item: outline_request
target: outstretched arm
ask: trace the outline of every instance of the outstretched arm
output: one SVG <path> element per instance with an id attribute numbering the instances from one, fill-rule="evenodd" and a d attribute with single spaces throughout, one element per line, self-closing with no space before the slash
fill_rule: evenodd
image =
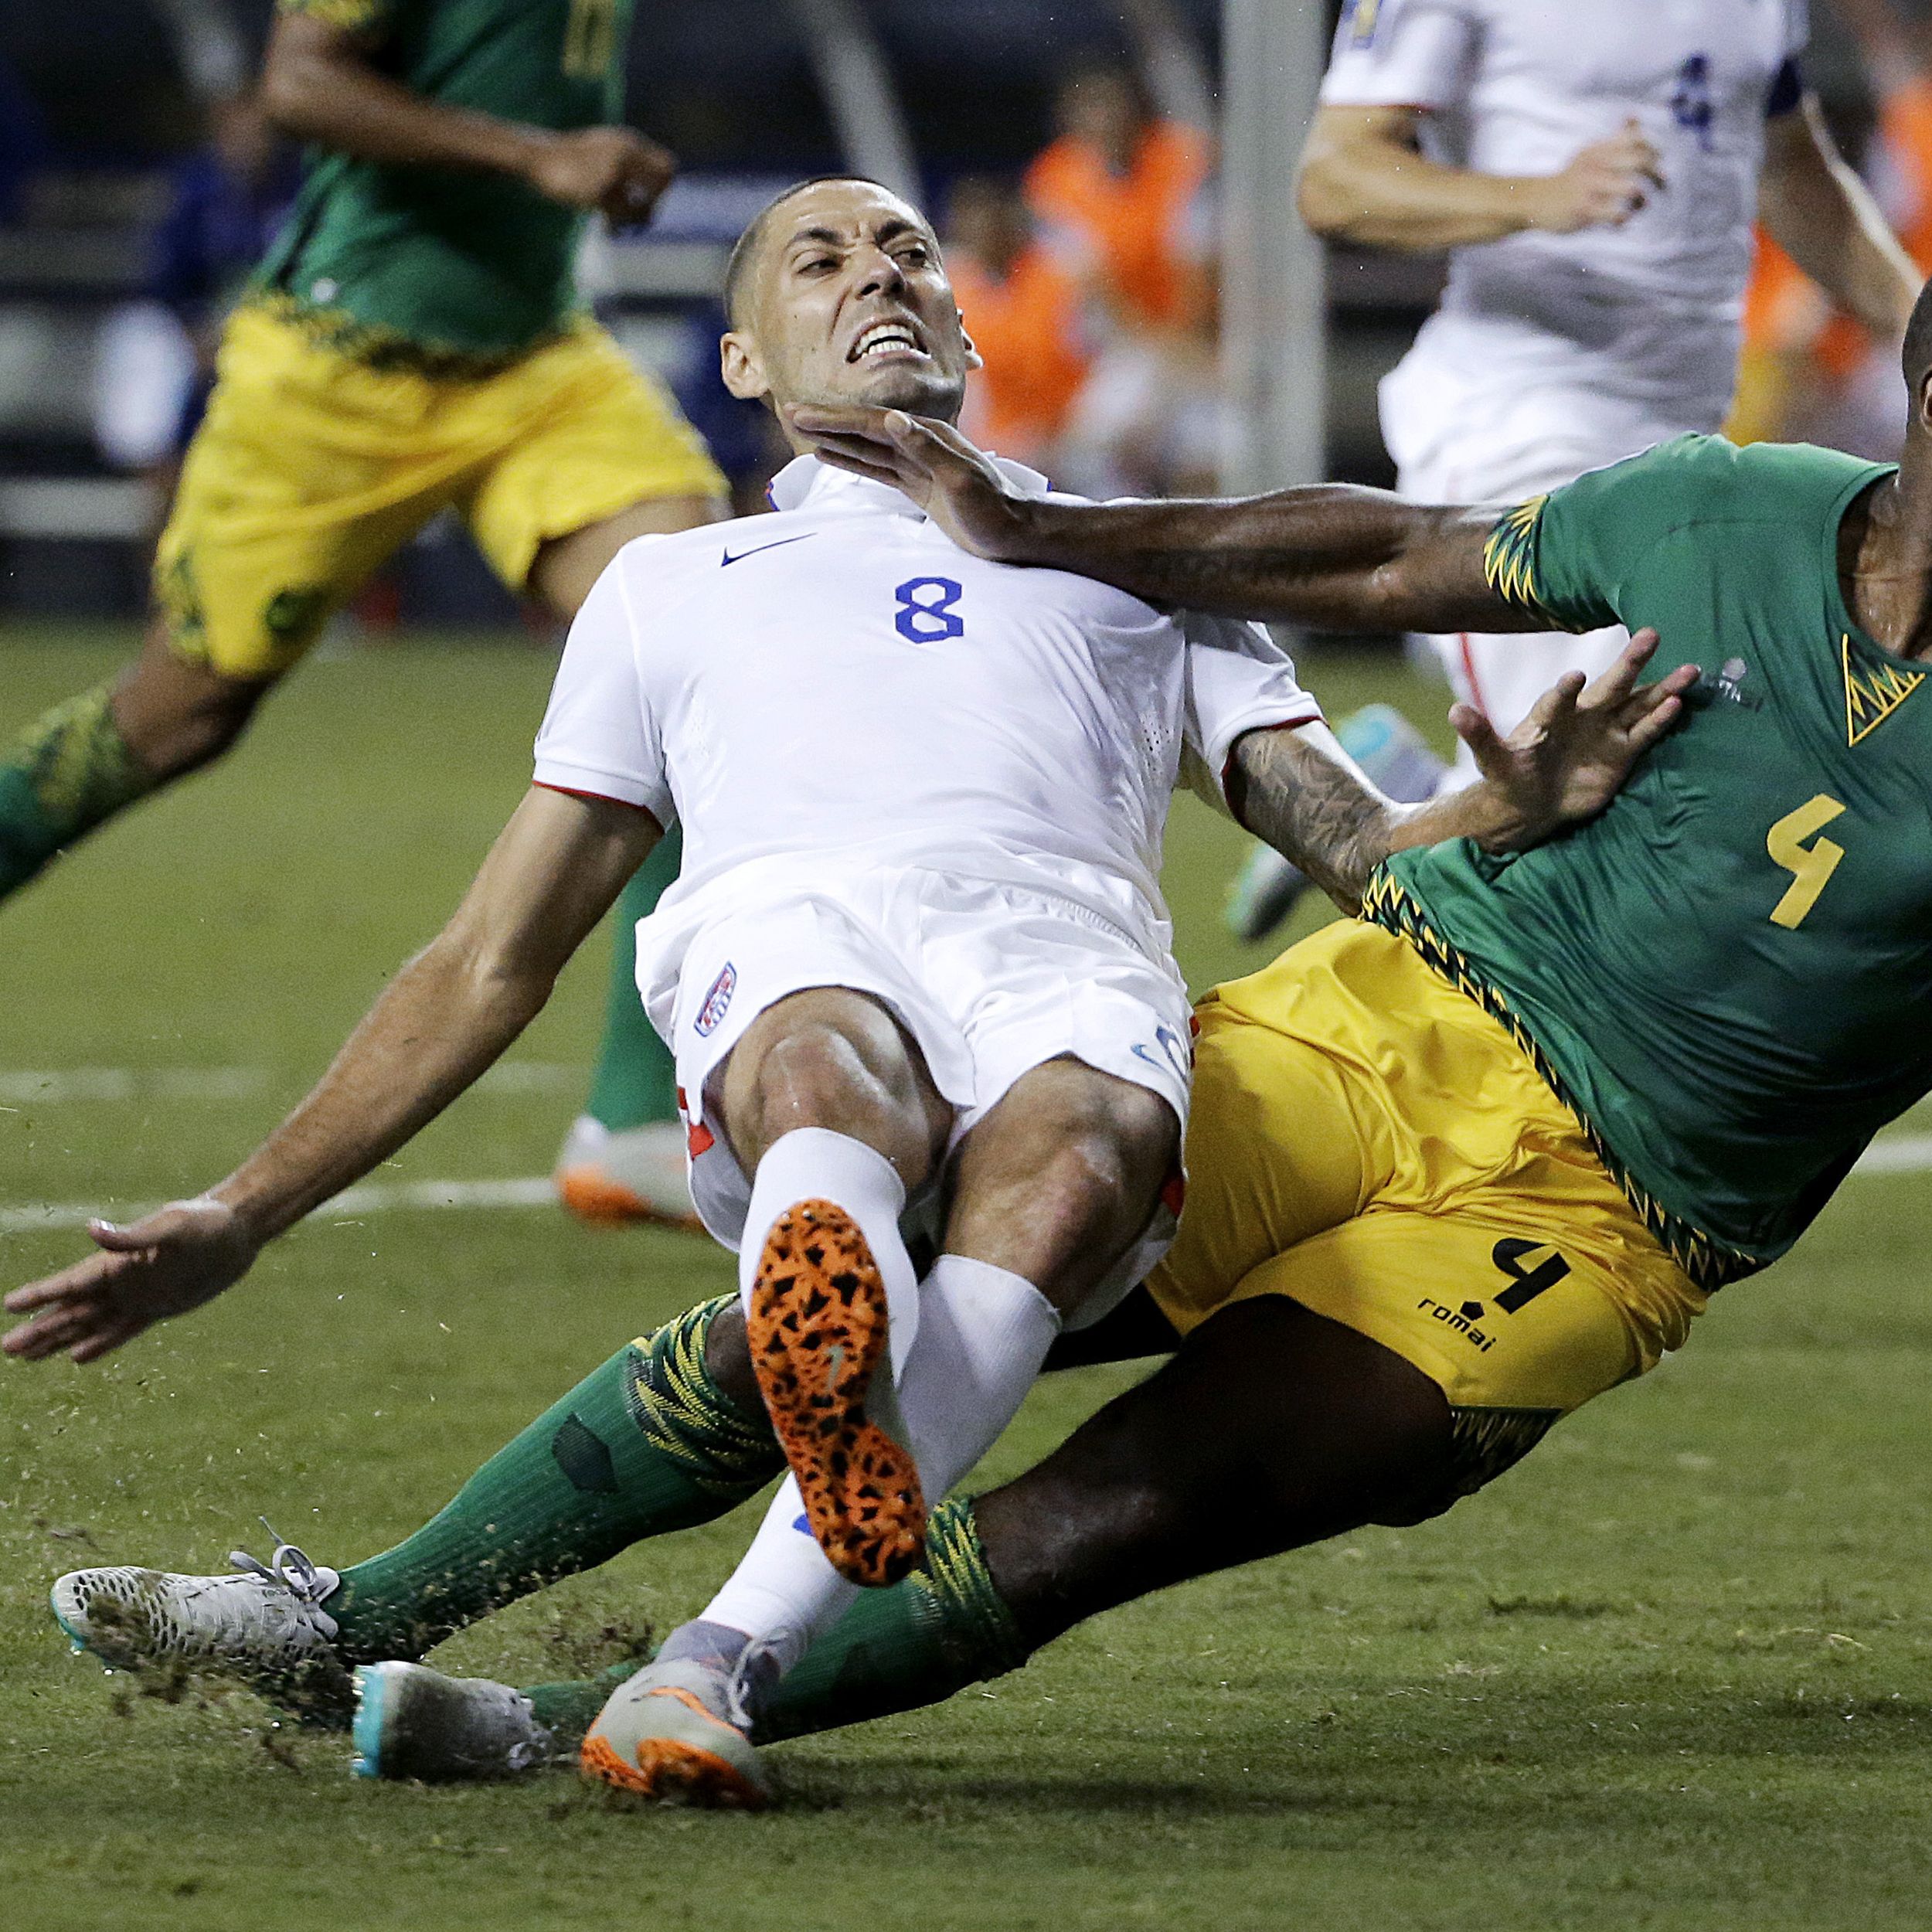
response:
<path id="1" fill-rule="evenodd" d="M 1229 802 L 1240 821 L 1293 862 L 1347 912 L 1357 910 L 1371 873 L 1390 855 L 1401 850 L 1468 836 L 1496 853 L 1523 849 L 1601 811 L 1638 759 L 1673 726 L 1697 671 L 1687 665 L 1646 686 L 1636 681 L 1657 646 L 1657 634 L 1646 630 L 1633 638 L 1611 670 L 1585 690 L 1581 673 L 1567 673 L 1505 739 L 1471 706 L 1458 703 L 1450 715 L 1484 774 L 1481 782 L 1421 804 L 1399 804 L 1379 794 L 1324 726 L 1253 731 L 1236 741 L 1230 772 Z"/>
<path id="2" fill-rule="evenodd" d="M 1107 581 L 1151 602 L 1216 614 L 1277 620 L 1339 630 L 1505 632 L 1550 628 L 1546 614 L 1505 600 L 1486 581 L 1484 551 L 1500 511 L 1413 505 L 1383 491 L 1325 484 L 1247 498 L 1087 504 L 1024 496 L 985 455 L 948 426 L 898 411 L 798 406 L 788 418 L 828 461 L 900 488 L 968 549 L 1001 561 L 1063 569 Z"/>
<path id="3" fill-rule="evenodd" d="M 342 26 L 324 10 L 286 5 L 277 21 L 264 56 L 261 96 L 271 120 L 291 135 L 366 159 L 407 166 L 437 166 L 497 173 L 524 181 L 544 195 L 569 206 L 601 211 L 614 223 L 645 222 L 676 170 L 669 152 L 627 128 L 602 126 L 561 133 L 427 98 L 379 71 L 369 57 L 379 43 L 379 26 L 359 30 Z"/>
<path id="4" fill-rule="evenodd" d="M 202 1304 L 243 1276 L 263 1246 L 403 1146 L 491 1066 L 542 1009 L 562 968 L 661 836 L 656 819 L 639 808 L 533 787 L 513 815 L 446 929 L 395 977 L 309 1096 L 233 1173 L 201 1197 L 175 1204 L 124 1228 L 97 1222 L 88 1230 L 102 1252 L 7 1296 L 5 1308 L 26 1318 L 0 1342 L 6 1352 L 36 1360 L 66 1350 L 77 1362 L 96 1359 L 158 1320 Z"/>

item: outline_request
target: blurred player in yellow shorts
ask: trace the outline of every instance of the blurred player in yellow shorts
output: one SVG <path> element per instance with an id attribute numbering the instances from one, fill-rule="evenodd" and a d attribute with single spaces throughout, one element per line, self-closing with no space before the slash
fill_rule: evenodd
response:
<path id="1" fill-rule="evenodd" d="M 448 508 L 461 515 L 495 572 L 507 586 L 564 607 L 577 587 L 533 572 L 543 549 L 645 505 L 708 507 L 722 483 L 703 445 L 658 383 L 639 372 L 594 322 L 573 318 L 555 337 L 494 371 L 455 373 L 370 359 L 337 345 L 313 317 L 261 301 L 242 308 L 228 324 L 209 411 L 191 447 L 156 560 L 156 585 L 172 652 L 232 680 L 272 680 L 298 661 L 328 617 L 431 518 Z"/>
<path id="2" fill-rule="evenodd" d="M 216 757 L 238 739 L 257 705 L 374 572 L 437 514 L 456 511 L 506 587 L 568 619 L 617 550 L 635 536 L 684 529 L 726 514 L 724 479 L 663 388 L 632 366 L 583 310 L 574 280 L 577 251 L 590 213 L 629 223 L 645 220 L 674 170 L 668 155 L 618 125 L 631 0 L 281 0 L 261 86 L 269 118 L 312 145 L 298 199 L 225 332 L 207 413 L 192 440 L 155 562 L 156 617 L 137 663 L 37 719 L 0 757 L 0 897 L 126 805 Z M 628 933 L 679 869 L 678 842 L 667 840 L 632 883 L 620 909 L 609 1031 L 590 1107 L 566 1141 L 559 1184 L 580 1212 L 681 1219 L 691 1213 L 672 1074 L 630 982 Z"/>
<path id="3" fill-rule="evenodd" d="M 1498 1021 L 1430 968 L 1410 943 L 1378 927 L 1345 921 L 1324 930 L 1255 975 L 1219 987 L 1199 1007 L 1186 1209 L 1175 1244 L 1148 1284 L 1160 1310 L 1184 1336 L 1222 1308 L 1256 1297 L 1284 1296 L 1398 1354 L 1440 1386 L 1451 1406 L 1458 1490 L 1474 1489 L 1522 1455 L 1560 1417 L 1680 1346 L 1706 1299 L 1651 1233 L 1525 1049 Z"/>

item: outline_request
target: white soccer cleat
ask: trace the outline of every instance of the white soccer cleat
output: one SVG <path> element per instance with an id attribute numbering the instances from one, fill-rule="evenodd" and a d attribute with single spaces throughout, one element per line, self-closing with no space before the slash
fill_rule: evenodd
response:
<path id="1" fill-rule="evenodd" d="M 231 1678 L 278 1703 L 321 1718 L 345 1714 L 352 1694 L 348 1672 L 334 1650 L 337 1622 L 321 1607 L 340 1583 L 337 1571 L 314 1564 L 299 1548 L 278 1540 L 267 1566 L 239 1550 L 230 1553 L 237 1575 L 192 1576 L 135 1567 L 96 1568 L 71 1573 L 58 1579 L 49 1595 L 53 1615 L 77 1651 L 89 1651 L 111 1668 L 137 1669 L 178 1665 L 192 1672 Z"/>
<path id="2" fill-rule="evenodd" d="M 564 1756 L 553 1733 L 536 1721 L 529 1699 L 510 1686 L 485 1679 L 453 1678 L 417 1664 L 392 1661 L 360 1668 L 354 1672 L 356 1704 L 352 1728 L 354 1774 L 364 1777 L 434 1781 L 499 1780 L 521 1776 Z"/>
<path id="3" fill-rule="evenodd" d="M 652 1123 L 615 1133 L 587 1114 L 574 1121 L 559 1156 L 553 1177 L 560 1199 L 566 1209 L 582 1219 L 596 1224 L 652 1223 L 702 1231 L 690 1192 L 684 1129 L 677 1121 Z"/>
<path id="4" fill-rule="evenodd" d="M 1274 849 L 1257 840 L 1229 890 L 1224 917 L 1228 929 L 1240 940 L 1253 944 L 1264 938 L 1286 920 L 1311 883 L 1304 873 Z"/>

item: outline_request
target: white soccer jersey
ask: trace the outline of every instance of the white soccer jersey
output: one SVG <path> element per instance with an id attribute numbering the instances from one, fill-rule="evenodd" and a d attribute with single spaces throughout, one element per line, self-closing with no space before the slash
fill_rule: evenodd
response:
<path id="1" fill-rule="evenodd" d="M 1430 141 L 1444 158 L 1489 175 L 1548 175 L 1633 118 L 1661 155 L 1665 186 L 1625 224 L 1560 235 L 1533 230 L 1455 252 L 1441 308 L 1419 347 L 1479 387 L 1501 389 L 1540 379 L 1587 387 L 1662 410 L 1681 428 L 1714 428 L 1727 406 L 1734 379 L 1742 293 L 1749 273 L 1765 119 L 1774 89 L 1807 37 L 1803 0 L 1349 0 L 1320 96 L 1325 104 L 1412 106 L 1428 111 Z"/>
<path id="2" fill-rule="evenodd" d="M 775 887 L 813 869 L 906 864 L 1043 888 L 1089 906 L 1165 953 L 1167 920 L 1158 883 L 1162 826 L 1185 747 L 1219 783 L 1235 738 L 1253 727 L 1308 723 L 1320 715 L 1287 659 L 1259 627 L 1163 614 L 1119 590 L 1072 574 L 989 563 L 964 553 L 900 492 L 804 457 L 787 466 L 772 486 L 777 515 L 633 541 L 600 577 L 573 624 L 536 749 L 536 782 L 634 803 L 685 828 L 684 870 L 661 906 L 661 921 L 728 875 L 768 876 Z M 1042 492 L 1045 480 L 1007 464 L 1009 474 Z"/>

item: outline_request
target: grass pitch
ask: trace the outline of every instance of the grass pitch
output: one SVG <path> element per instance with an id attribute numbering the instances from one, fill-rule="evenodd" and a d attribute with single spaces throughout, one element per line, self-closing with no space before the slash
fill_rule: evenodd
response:
<path id="1" fill-rule="evenodd" d="M 1111 1927 L 1862 1928 L 1932 1924 L 1932 1585 L 1927 1572 L 1929 1183 L 1911 1173 L 1854 1180 L 1793 1260 L 1723 1294 L 1682 1358 L 1584 1412 L 1492 1490 L 1420 1529 L 1370 1534 L 1172 1593 L 1096 1621 L 1010 1678 L 934 1711 L 781 1748 L 788 1808 L 757 1819 L 640 1810 L 558 1777 L 519 1787 L 429 1791 L 352 1781 L 342 1740 L 284 1730 L 255 1701 L 111 1675 L 66 1654 L 44 1607 L 56 1573 L 97 1560 L 219 1570 L 232 1545 L 264 1548 L 258 1513 L 325 1562 L 349 1562 L 411 1529 L 492 1449 L 624 1338 L 730 1278 L 723 1257 L 686 1236 L 592 1234 L 543 1209 L 321 1214 L 214 1308 L 142 1339 L 101 1369 L 0 1368 L 0 1920 L 12 1928 L 413 1926 L 419 1932 L 630 1923 L 724 1932 Z M 311 664 L 229 761 L 107 832 L 0 916 L 0 1212 L 26 1202 L 148 1202 L 213 1179 L 301 1092 L 396 961 L 434 930 L 521 790 L 549 662 L 537 651 L 417 645 Z M 747 1513 L 630 1554 L 461 1637 L 441 1661 L 528 1681 L 598 1664 L 700 1604 L 750 1533 Z M 385 1178 L 490 1179 L 541 1174 L 577 1100 L 602 999 L 603 952 L 593 947 L 514 1056 L 522 1070 L 462 1102 Z M 1184 801 L 1168 868 L 1186 967 L 1197 986 L 1249 964 L 1213 920 L 1237 837 Z M 17 633 L 0 645 L 0 730 L 107 669 L 128 640 Z M 1037 1391 L 987 1473 L 1032 1460 L 1135 1371 L 1060 1376 Z M 1315 672 L 1335 709 L 1389 686 L 1422 716 L 1442 706 L 1385 665 L 1345 660 Z M 79 1252 L 73 1233 L 0 1235 L 0 1275 L 18 1282 Z"/>

